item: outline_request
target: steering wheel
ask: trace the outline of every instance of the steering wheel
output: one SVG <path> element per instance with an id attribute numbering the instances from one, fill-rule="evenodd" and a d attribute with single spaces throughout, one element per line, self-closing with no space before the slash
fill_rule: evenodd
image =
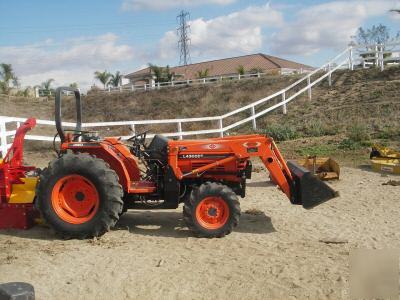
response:
<path id="1" fill-rule="evenodd" d="M 147 133 L 150 131 L 148 130 L 147 130 L 143 132 L 135 135 L 128 139 L 128 141 L 132 142 L 137 145 L 144 145 L 144 143 L 146 139 Z"/>

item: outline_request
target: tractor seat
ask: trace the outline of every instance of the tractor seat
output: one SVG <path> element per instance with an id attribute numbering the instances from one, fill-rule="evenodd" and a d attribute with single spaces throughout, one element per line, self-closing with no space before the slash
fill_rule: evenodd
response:
<path id="1" fill-rule="evenodd" d="M 167 148 L 169 140 L 169 139 L 164 136 L 160 135 L 155 135 L 151 142 L 145 151 L 149 154 L 149 158 L 153 160 L 159 160 L 163 162 L 167 162 Z"/>

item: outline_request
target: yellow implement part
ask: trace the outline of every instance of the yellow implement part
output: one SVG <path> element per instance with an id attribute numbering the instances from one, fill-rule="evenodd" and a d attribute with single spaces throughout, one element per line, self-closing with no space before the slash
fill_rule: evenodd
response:
<path id="1" fill-rule="evenodd" d="M 371 160 L 372 168 L 374 171 L 381 172 L 385 172 L 395 174 L 399 174 L 400 176 L 400 159 L 380 158 L 376 157 Z"/>
<path id="2" fill-rule="evenodd" d="M 11 204 L 24 204 L 33 203 L 35 195 L 36 186 L 38 181 L 38 177 L 29 177 L 27 178 L 22 178 L 21 180 L 25 182 L 25 184 L 16 184 L 12 185 L 12 189 L 11 196 L 9 202 Z"/>
<path id="3" fill-rule="evenodd" d="M 379 145 L 374 145 L 373 148 L 373 150 L 375 150 L 379 151 L 380 154 L 381 155 L 376 157 L 381 157 L 393 159 L 400 159 L 400 151 L 397 151 L 393 149 Z"/>
<path id="4" fill-rule="evenodd" d="M 320 178 L 322 180 L 330 180 L 339 179 L 340 173 L 340 169 L 339 165 L 336 161 L 331 158 L 321 157 L 317 157 L 308 157 L 302 160 L 299 160 L 298 163 Z"/>
<path id="5" fill-rule="evenodd" d="M 373 170 L 379 172 L 383 172 L 395 174 L 400 174 L 400 152 L 390 148 L 379 145 L 375 145 L 372 147 L 371 158 L 371 164 Z"/>

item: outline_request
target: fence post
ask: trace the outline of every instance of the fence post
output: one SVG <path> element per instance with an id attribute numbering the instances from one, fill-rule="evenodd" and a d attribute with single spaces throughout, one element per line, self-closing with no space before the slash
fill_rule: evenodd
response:
<path id="1" fill-rule="evenodd" d="M 220 135 L 220 137 L 224 137 L 223 126 L 223 120 L 221 117 L 219 120 Z"/>
<path id="2" fill-rule="evenodd" d="M 260 76 L 260 72 L 259 73 L 258 71 L 257 76 L 259 79 L 261 75 Z"/>
<path id="3" fill-rule="evenodd" d="M 308 94 L 309 101 L 313 100 L 312 99 L 312 95 L 311 82 L 311 77 L 310 74 L 307 78 Z"/>
<path id="4" fill-rule="evenodd" d="M 178 124 L 178 132 L 181 133 L 182 133 L 182 123 L 180 122 L 176 123 Z M 183 136 L 181 135 L 179 135 L 179 139 L 182 140 L 183 138 Z"/>
<path id="5" fill-rule="evenodd" d="M 206 78 L 203 78 L 203 84 L 206 84 Z"/>
<path id="6" fill-rule="evenodd" d="M 241 74 L 238 74 L 238 80 L 241 80 Z"/>
<path id="7" fill-rule="evenodd" d="M 257 128 L 256 119 L 254 118 L 255 114 L 255 108 L 253 105 L 251 108 L 251 112 L 253 117 L 252 122 L 253 126 L 253 130 L 257 130 Z"/>
<path id="8" fill-rule="evenodd" d="M 377 43 L 375 46 L 375 66 L 378 67 L 379 65 L 379 48 Z"/>
<path id="9" fill-rule="evenodd" d="M 145 92 L 147 90 L 147 86 L 145 82 L 144 87 Z"/>
<path id="10" fill-rule="evenodd" d="M 171 81 L 171 86 L 174 87 L 175 83 L 174 85 L 174 81 Z"/>
<path id="11" fill-rule="evenodd" d="M 130 127 L 131 132 L 134 134 L 136 134 L 135 126 L 133 123 Z"/>
<path id="12" fill-rule="evenodd" d="M 160 82 L 157 82 L 157 89 L 160 89 Z"/>
<path id="13" fill-rule="evenodd" d="M 283 114 L 286 115 L 287 113 L 287 106 L 285 102 L 283 105 Z M 286 101 L 286 91 L 283 91 L 282 96 L 282 102 Z"/>
<path id="14" fill-rule="evenodd" d="M 384 47 L 382 43 L 380 47 L 380 51 L 381 67 L 381 71 L 384 71 Z"/>
<path id="15" fill-rule="evenodd" d="M 121 85 L 119 89 L 120 91 L 121 93 L 122 91 L 122 87 Z"/>
<path id="16" fill-rule="evenodd" d="M 353 71 L 354 70 L 353 59 L 353 46 L 351 46 L 349 50 L 349 70 Z"/>
<path id="17" fill-rule="evenodd" d="M 0 147 L 1 157 L 5 158 L 4 157 L 6 154 L 8 149 L 7 148 L 7 143 L 6 128 L 6 124 L 4 119 L 2 118 L 0 118 L 0 136 L 1 142 Z"/>
<path id="18" fill-rule="evenodd" d="M 109 85 L 108 90 L 109 94 L 111 91 L 111 87 Z"/>
<path id="19" fill-rule="evenodd" d="M 133 83 L 131 86 L 132 93 L 133 92 L 135 91 L 135 87 Z"/>
<path id="20" fill-rule="evenodd" d="M 328 75 L 329 73 L 328 78 L 328 83 L 331 88 L 332 84 L 332 76 L 331 67 L 331 63 L 329 63 L 328 66 L 328 73 L 329 71 Z"/>

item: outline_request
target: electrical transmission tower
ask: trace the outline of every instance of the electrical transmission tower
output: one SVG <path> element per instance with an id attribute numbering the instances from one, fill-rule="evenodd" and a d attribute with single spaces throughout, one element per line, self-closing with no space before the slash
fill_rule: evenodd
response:
<path id="1" fill-rule="evenodd" d="M 179 39 L 178 43 L 178 47 L 180 52 L 180 65 L 187 65 L 190 60 L 190 52 L 189 48 L 190 42 L 191 41 L 189 35 L 190 29 L 190 25 L 188 25 L 188 20 L 190 19 L 190 15 L 189 13 L 182 10 L 178 16 L 177 17 L 179 25 L 177 31 Z"/>

